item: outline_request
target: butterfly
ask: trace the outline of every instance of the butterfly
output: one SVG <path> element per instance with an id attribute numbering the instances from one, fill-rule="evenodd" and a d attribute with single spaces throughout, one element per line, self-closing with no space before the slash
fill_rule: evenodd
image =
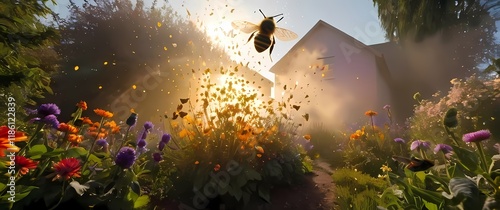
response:
<path id="1" fill-rule="evenodd" d="M 408 158 L 399 156 L 392 156 L 392 159 L 399 162 L 407 164 L 406 168 L 413 172 L 424 171 L 429 169 L 434 166 L 434 162 L 430 160 L 424 159 L 419 159 L 415 157 Z"/>

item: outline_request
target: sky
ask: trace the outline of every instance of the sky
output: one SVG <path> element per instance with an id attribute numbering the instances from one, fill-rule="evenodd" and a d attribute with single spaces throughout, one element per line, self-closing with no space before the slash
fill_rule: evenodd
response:
<path id="1" fill-rule="evenodd" d="M 274 82 L 274 75 L 268 71 L 284 55 L 320 20 L 324 21 L 368 45 L 386 42 L 385 33 L 380 26 L 380 22 L 377 16 L 377 9 L 371 0 L 312 0 L 308 1 L 300 0 L 255 0 L 251 1 L 239 0 L 176 0 L 162 1 L 157 2 L 167 3 L 184 18 L 188 19 L 193 22 L 208 34 L 214 42 L 225 48 L 233 60 L 244 64 L 248 63 L 249 67 L 257 71 L 270 80 Z M 277 40 L 272 55 L 272 61 L 269 56 L 269 52 L 257 53 L 253 47 L 253 43 L 245 43 L 250 35 L 234 30 L 231 26 L 231 21 L 244 20 L 258 24 L 263 18 L 259 11 L 260 8 L 267 17 L 283 13 L 284 19 L 277 23 L 277 26 L 294 32 L 299 36 L 295 40 L 284 42 Z M 68 2 L 59 0 L 58 5 L 52 7 L 55 12 L 63 15 L 68 13 L 66 8 Z"/>

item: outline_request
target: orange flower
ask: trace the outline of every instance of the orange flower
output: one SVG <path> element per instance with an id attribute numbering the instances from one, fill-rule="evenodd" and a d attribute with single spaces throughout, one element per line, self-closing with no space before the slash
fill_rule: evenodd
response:
<path id="1" fill-rule="evenodd" d="M 117 126 L 112 128 L 111 129 L 112 133 L 115 134 L 120 133 L 121 129 L 119 126 Z"/>
<path id="2" fill-rule="evenodd" d="M 194 164 L 197 165 L 199 164 L 199 161 L 195 161 Z"/>
<path id="3" fill-rule="evenodd" d="M 16 156 L 15 159 L 15 165 L 21 175 L 24 175 L 28 173 L 30 169 L 36 169 L 38 162 L 30 159 L 23 156 Z"/>
<path id="4" fill-rule="evenodd" d="M 310 139 L 311 141 L 311 135 L 307 134 L 303 136 L 303 138 L 309 141 Z"/>
<path id="5" fill-rule="evenodd" d="M 81 135 L 71 134 L 69 134 L 67 138 L 69 142 L 74 143 L 72 144 L 76 144 L 81 143 L 81 142 L 83 138 Z"/>
<path id="6" fill-rule="evenodd" d="M 374 111 L 370 110 L 369 110 L 365 112 L 365 115 L 370 117 L 378 115 L 378 113 Z"/>
<path id="7" fill-rule="evenodd" d="M 100 127 L 100 123 L 98 122 L 94 122 L 92 125 L 92 126 L 97 128 Z"/>
<path id="8" fill-rule="evenodd" d="M 353 140 L 359 139 L 361 136 L 360 137 L 359 133 L 354 133 L 350 135 L 350 139 Z"/>
<path id="9" fill-rule="evenodd" d="M 4 150 L 8 150 L 10 152 L 17 152 L 21 149 L 15 145 L 10 142 L 17 142 L 24 141 L 28 140 L 28 139 L 24 132 L 17 131 L 9 129 L 7 126 L 0 126 L 0 157 L 4 157 L 5 155 Z"/>
<path id="10" fill-rule="evenodd" d="M 57 163 L 53 163 L 53 170 L 56 171 L 52 174 L 56 176 L 51 180 L 53 181 L 57 179 L 62 180 L 60 179 L 67 180 L 68 180 L 73 177 L 80 177 L 81 175 L 81 170 L 80 172 L 81 167 L 80 162 L 78 159 L 74 158 L 65 158 L 67 159 L 63 159 Z"/>
<path id="11" fill-rule="evenodd" d="M 109 118 L 113 117 L 113 113 L 100 109 L 94 109 L 94 112 L 98 115 L 105 118 Z"/>
<path id="12" fill-rule="evenodd" d="M 257 154 L 256 156 L 260 158 L 262 157 L 262 154 Z"/>
<path id="13" fill-rule="evenodd" d="M 112 120 L 112 121 L 107 122 L 103 125 L 110 128 L 113 128 L 117 126 L 116 122 Z"/>
<path id="14" fill-rule="evenodd" d="M 64 123 L 60 123 L 58 129 L 59 131 L 71 133 L 77 133 L 79 129 L 74 126 L 69 124 Z"/>
<path id="15" fill-rule="evenodd" d="M 77 107 L 82 109 L 83 110 L 87 110 L 87 103 L 85 101 L 81 101 L 75 105 L 77 106 Z"/>
<path id="16" fill-rule="evenodd" d="M 85 124 L 92 125 L 93 123 L 90 119 L 89 117 L 84 117 L 82 118 L 81 118 L 83 122 L 83 124 Z"/>

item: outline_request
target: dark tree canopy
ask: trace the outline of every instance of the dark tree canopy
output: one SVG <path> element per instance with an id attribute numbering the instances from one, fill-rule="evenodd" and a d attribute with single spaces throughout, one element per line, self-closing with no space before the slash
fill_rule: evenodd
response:
<path id="1" fill-rule="evenodd" d="M 374 4 L 378 7 L 379 15 L 382 25 L 386 32 L 386 36 L 389 40 L 398 42 L 403 44 L 409 41 L 421 42 L 430 37 L 440 34 L 444 42 L 450 40 L 450 37 L 456 37 L 461 39 L 456 48 L 456 49 L 449 53 L 454 53 L 463 54 L 456 57 L 462 57 L 465 63 L 469 63 L 466 58 L 474 58 L 476 63 L 484 62 L 496 54 L 498 49 L 494 39 L 494 35 L 497 30 L 495 25 L 496 21 L 500 20 L 500 1 L 494 0 L 426 0 L 415 1 L 393 0 L 373 0 Z M 463 51 L 467 51 L 465 56 Z"/>
<path id="2" fill-rule="evenodd" d="M 54 51 L 52 46 L 58 38 L 55 28 L 44 25 L 40 20 L 41 17 L 47 17 L 53 13 L 47 5 L 48 0 L 32 0 L 20 1 L 9 0 L 0 2 L 0 92 L 2 96 L 0 100 L 0 108 L 2 116 L 7 116 L 4 112 L 7 112 L 6 104 L 8 96 L 14 97 L 17 108 L 17 118 L 21 118 L 24 105 L 29 104 L 34 105 L 36 99 L 44 97 L 44 93 L 51 92 L 50 86 L 50 74 L 56 70 L 57 56 Z M 8 120 L 4 117 L 1 121 Z"/>

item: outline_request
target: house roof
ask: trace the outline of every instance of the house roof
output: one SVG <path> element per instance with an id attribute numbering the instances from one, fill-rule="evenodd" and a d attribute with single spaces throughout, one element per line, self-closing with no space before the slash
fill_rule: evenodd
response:
<path id="1" fill-rule="evenodd" d="M 373 48 L 364 44 L 358 40 L 342 31 L 327 23 L 322 20 L 319 20 L 297 43 L 274 65 L 271 67 L 270 72 L 275 73 L 276 71 L 276 67 L 280 66 L 290 55 L 293 52 L 303 45 L 303 43 L 309 39 L 314 38 L 315 34 L 316 31 L 323 27 L 335 33 L 345 37 L 346 41 L 350 41 L 354 44 L 360 48 L 366 49 L 377 57 L 381 57 L 384 56 L 380 52 Z"/>

